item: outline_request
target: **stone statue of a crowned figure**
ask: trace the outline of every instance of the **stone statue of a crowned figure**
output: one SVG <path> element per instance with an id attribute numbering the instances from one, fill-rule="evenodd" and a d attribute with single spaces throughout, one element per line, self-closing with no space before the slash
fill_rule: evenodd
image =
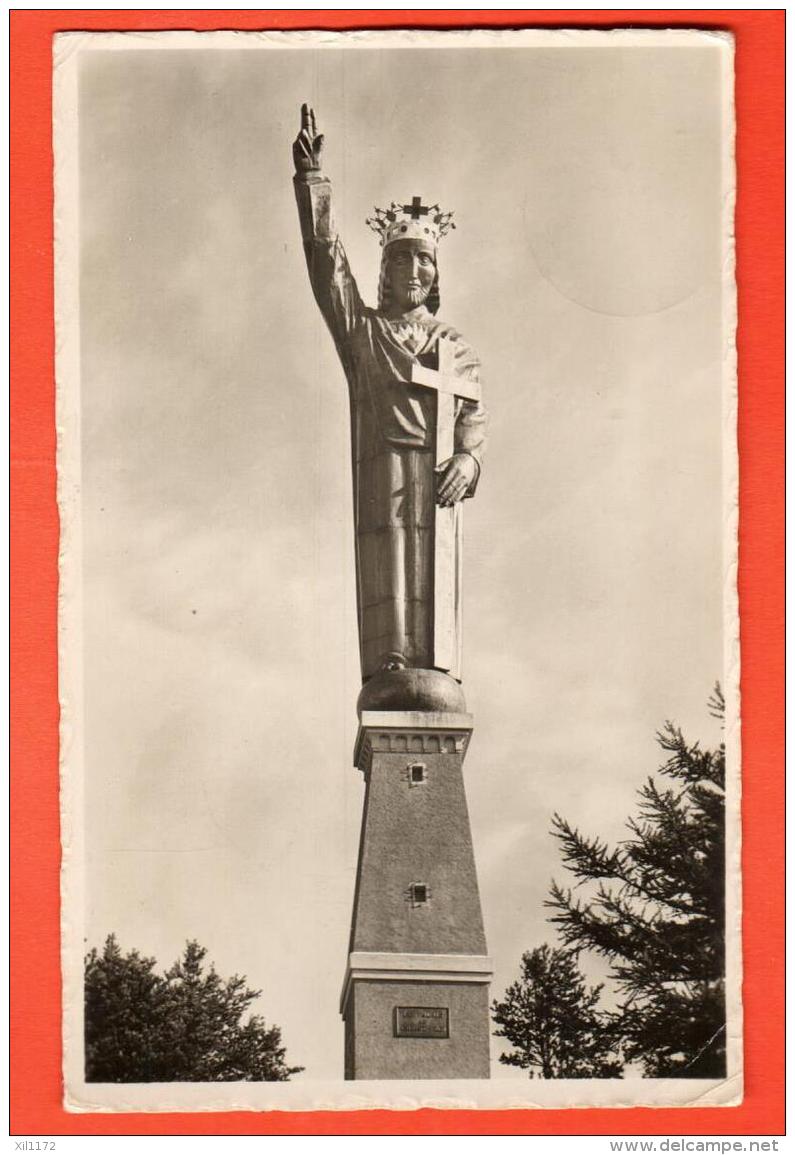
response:
<path id="1" fill-rule="evenodd" d="M 380 210 L 367 222 L 379 237 L 382 251 L 377 308 L 368 307 L 361 299 L 334 222 L 331 185 L 321 168 L 323 137 L 317 132 L 314 113 L 306 104 L 301 111 L 301 129 L 293 147 L 296 196 L 309 275 L 314 295 L 330 330 L 348 382 L 351 411 L 358 620 L 363 687 L 358 709 L 463 711 L 461 621 L 462 501 L 475 495 L 485 446 L 487 417 L 481 401 L 479 360 L 473 350 L 456 330 L 436 317 L 440 304 L 438 245 L 453 226 L 452 215 L 416 196 Z"/>

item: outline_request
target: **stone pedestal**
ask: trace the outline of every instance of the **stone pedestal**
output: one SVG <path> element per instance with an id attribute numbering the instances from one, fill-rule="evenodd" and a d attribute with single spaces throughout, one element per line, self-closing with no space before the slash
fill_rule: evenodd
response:
<path id="1" fill-rule="evenodd" d="M 363 711 L 354 760 L 366 777 L 366 792 L 348 963 L 340 1006 L 345 1025 L 345 1079 L 487 1078 L 489 1074 L 489 991 L 493 965 L 487 956 L 462 771 L 473 719 L 466 713 Z"/>

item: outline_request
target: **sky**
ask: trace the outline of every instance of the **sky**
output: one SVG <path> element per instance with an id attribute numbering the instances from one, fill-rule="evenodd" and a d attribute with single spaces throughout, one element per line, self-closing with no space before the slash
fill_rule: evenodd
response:
<path id="1" fill-rule="evenodd" d="M 553 938 L 543 905 L 552 878 L 566 879 L 549 826 L 554 811 L 608 841 L 623 837 L 639 786 L 661 761 L 653 736 L 668 717 L 708 745 L 719 738 L 705 701 L 723 670 L 723 629 L 721 104 L 719 43 L 705 37 L 698 47 L 580 47 L 570 38 L 553 47 L 344 49 L 314 44 L 172 51 L 139 36 L 133 51 L 84 51 L 79 61 L 81 515 L 82 519 L 86 946 L 99 946 L 109 932 L 167 967 L 195 937 L 223 976 L 240 973 L 263 992 L 256 1009 L 281 1027 L 289 1061 L 307 1068 L 301 1079 L 343 1077 L 338 999 L 345 968 L 364 786 L 352 762 L 359 685 L 347 391 L 343 373 L 308 286 L 292 189 L 291 149 L 303 100 L 315 106 L 341 233 L 364 299 L 374 304 L 380 250 L 365 221 L 374 206 L 417 195 L 455 211 L 458 228 L 440 245 L 441 318 L 455 325 L 480 354 L 491 435 L 480 488 L 465 510 L 464 690 L 476 724 L 464 771 L 496 998 L 518 974 L 521 953 Z M 502 1043 L 493 1041 L 494 1077 L 526 1078 L 496 1061 Z"/>

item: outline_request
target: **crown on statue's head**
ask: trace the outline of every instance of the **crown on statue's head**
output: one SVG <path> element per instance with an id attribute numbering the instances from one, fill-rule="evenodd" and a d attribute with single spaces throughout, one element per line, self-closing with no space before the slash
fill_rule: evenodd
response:
<path id="1" fill-rule="evenodd" d="M 452 220 L 453 212 L 442 212 L 437 204 L 430 206 L 423 205 L 419 196 L 414 196 L 410 204 L 401 204 L 393 201 L 388 209 L 375 208 L 373 217 L 368 218 L 366 223 L 380 236 L 382 248 L 400 239 L 416 239 L 423 240 L 435 246 L 442 237 L 451 229 L 456 227 Z"/>

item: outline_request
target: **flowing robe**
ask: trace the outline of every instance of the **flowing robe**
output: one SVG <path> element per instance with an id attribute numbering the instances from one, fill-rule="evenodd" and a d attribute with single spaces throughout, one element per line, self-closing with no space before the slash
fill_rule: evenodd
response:
<path id="1" fill-rule="evenodd" d="M 434 365 L 440 339 L 449 343 L 453 375 L 478 382 L 480 365 L 473 350 L 456 331 L 424 310 L 415 323 L 404 326 L 363 305 L 332 218 L 330 182 L 316 174 L 296 175 L 295 188 L 309 274 L 314 295 L 330 330 L 348 382 L 351 413 L 358 622 L 363 681 L 391 663 L 418 668 L 439 668 L 461 680 L 461 577 L 462 509 L 458 502 L 451 513 L 455 524 L 452 580 L 455 584 L 453 637 L 446 639 L 444 665 L 434 655 L 435 418 L 436 392 L 411 383 L 412 364 Z M 471 454 L 478 469 L 466 496 L 471 497 L 476 489 L 485 442 L 486 413 L 478 403 L 457 399 L 453 452 Z"/>

